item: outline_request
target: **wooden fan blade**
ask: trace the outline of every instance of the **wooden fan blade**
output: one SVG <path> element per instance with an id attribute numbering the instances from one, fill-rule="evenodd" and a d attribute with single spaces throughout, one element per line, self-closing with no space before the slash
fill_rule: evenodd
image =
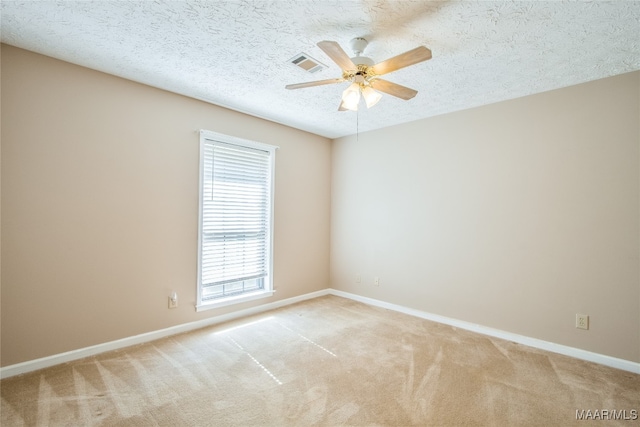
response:
<path id="1" fill-rule="evenodd" d="M 386 60 L 375 65 L 372 68 L 375 74 L 379 75 L 383 75 L 411 65 L 431 59 L 432 55 L 431 51 L 427 48 L 423 46 L 420 46 L 416 48 L 394 57 Z"/>
<path id="2" fill-rule="evenodd" d="M 376 79 L 371 81 L 371 85 L 374 89 L 399 98 L 406 100 L 413 98 L 418 92 L 415 90 L 409 88 L 386 80 L 380 79 Z"/>
<path id="3" fill-rule="evenodd" d="M 335 79 L 331 79 L 316 81 L 308 82 L 295 84 L 291 84 L 284 87 L 287 89 L 296 89 L 316 86 L 323 85 L 338 83 L 340 83 L 344 81 L 344 79 L 340 78 L 333 78 Z"/>
<path id="4" fill-rule="evenodd" d="M 350 58 L 337 42 L 331 41 L 322 41 L 317 43 L 317 46 L 323 50 L 343 71 L 354 70 L 357 68 Z"/>

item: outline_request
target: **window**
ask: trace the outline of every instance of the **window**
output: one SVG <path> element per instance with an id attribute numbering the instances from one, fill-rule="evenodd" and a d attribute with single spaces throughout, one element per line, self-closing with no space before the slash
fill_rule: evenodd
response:
<path id="1" fill-rule="evenodd" d="M 276 147 L 203 130 L 200 134 L 200 185 L 198 263 L 198 289 L 197 310 L 206 309 L 273 295 L 272 277 L 273 184 L 275 152 Z"/>

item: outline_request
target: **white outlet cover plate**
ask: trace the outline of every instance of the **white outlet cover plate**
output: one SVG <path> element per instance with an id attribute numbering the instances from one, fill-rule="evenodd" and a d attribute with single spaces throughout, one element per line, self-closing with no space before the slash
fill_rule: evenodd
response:
<path id="1" fill-rule="evenodd" d="M 589 317 L 588 315 L 580 314 L 576 314 L 576 328 L 588 330 L 589 328 Z"/>

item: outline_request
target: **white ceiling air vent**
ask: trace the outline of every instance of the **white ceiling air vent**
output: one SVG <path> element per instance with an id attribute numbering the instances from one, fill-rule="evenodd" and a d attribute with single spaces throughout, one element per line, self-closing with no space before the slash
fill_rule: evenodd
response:
<path id="1" fill-rule="evenodd" d="M 304 53 L 300 53 L 292 58 L 289 62 L 307 72 L 312 73 L 316 73 L 327 67 L 318 61 L 312 58 L 308 55 Z"/>

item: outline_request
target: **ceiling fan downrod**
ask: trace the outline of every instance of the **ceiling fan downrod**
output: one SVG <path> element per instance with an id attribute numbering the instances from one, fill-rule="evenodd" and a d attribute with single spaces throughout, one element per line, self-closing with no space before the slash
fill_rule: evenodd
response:
<path id="1" fill-rule="evenodd" d="M 351 58 L 352 62 L 357 66 L 361 65 L 368 66 L 374 66 L 374 61 L 370 58 L 363 56 L 361 56 L 364 51 L 368 45 L 368 41 L 361 37 L 356 37 L 350 41 L 350 46 L 355 56 Z"/>

